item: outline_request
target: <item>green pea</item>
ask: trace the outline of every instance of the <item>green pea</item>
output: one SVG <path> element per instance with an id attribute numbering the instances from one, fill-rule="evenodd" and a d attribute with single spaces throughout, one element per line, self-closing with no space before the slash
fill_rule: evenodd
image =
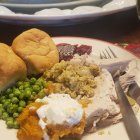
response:
<path id="1" fill-rule="evenodd" d="M 8 94 L 12 93 L 12 89 L 10 88 L 9 87 L 6 91 L 6 94 Z"/>
<path id="2" fill-rule="evenodd" d="M 23 85 L 23 81 L 18 81 L 16 84 L 17 87 L 21 87 L 19 86 Z"/>
<path id="3" fill-rule="evenodd" d="M 47 82 L 45 81 L 43 81 L 43 87 L 46 87 L 47 86 Z"/>
<path id="4" fill-rule="evenodd" d="M 29 88 L 25 88 L 25 92 L 28 91 L 30 91 L 32 94 L 33 90 L 30 86 L 30 88 L 28 87 Z"/>
<path id="5" fill-rule="evenodd" d="M 24 95 L 24 89 L 21 89 L 20 92 L 21 95 L 23 93 Z"/>
<path id="6" fill-rule="evenodd" d="M 14 118 L 12 117 L 8 117 L 6 120 L 6 122 L 10 120 L 13 121 L 14 121 Z"/>
<path id="7" fill-rule="evenodd" d="M 38 92 L 40 91 L 40 87 L 38 85 L 34 85 L 33 87 L 33 91 Z"/>
<path id="8" fill-rule="evenodd" d="M 35 84 L 36 80 L 35 76 L 34 78 L 33 76 L 30 80 L 30 84 L 33 84 L 31 85 Z"/>
<path id="9" fill-rule="evenodd" d="M 13 117 L 16 118 L 19 116 L 19 113 L 15 112 L 14 114 L 13 112 Z"/>
<path id="10" fill-rule="evenodd" d="M 38 97 L 42 99 L 42 98 L 46 96 L 45 92 L 43 91 L 42 91 L 38 93 Z"/>
<path id="11" fill-rule="evenodd" d="M 14 121 L 14 127 L 15 129 L 19 129 L 19 125 L 20 126 L 18 122 L 16 121 Z"/>
<path id="12" fill-rule="evenodd" d="M 29 99 L 31 100 L 31 101 L 35 99 L 35 96 L 31 95 Z"/>
<path id="13" fill-rule="evenodd" d="M 18 105 L 17 104 L 13 104 L 12 106 L 13 110 L 12 108 L 12 113 L 16 112 L 18 109 Z"/>
<path id="14" fill-rule="evenodd" d="M 24 91 L 31 91 L 31 93 L 33 89 L 31 87 L 27 87 L 27 89 L 26 87 Z"/>
<path id="15" fill-rule="evenodd" d="M 10 101 L 6 100 L 3 105 L 4 108 L 6 109 L 10 103 Z"/>
<path id="16" fill-rule="evenodd" d="M 19 90 L 23 90 L 24 88 L 24 86 L 22 84 L 19 88 Z"/>
<path id="17" fill-rule="evenodd" d="M 0 104 L 0 108 L 4 107 L 3 106 L 3 104 Z"/>
<path id="18" fill-rule="evenodd" d="M 7 113 L 11 114 L 13 109 L 13 107 L 9 106 L 11 107 L 7 107 L 7 111 L 6 109 Z"/>
<path id="19" fill-rule="evenodd" d="M 11 93 L 9 94 L 9 98 L 11 98 L 15 96 L 13 95 L 15 94 Z"/>
<path id="20" fill-rule="evenodd" d="M 33 90 L 32 86 L 31 85 L 30 90 L 32 94 Z"/>
<path id="21" fill-rule="evenodd" d="M 35 85 L 42 86 L 42 82 L 40 81 L 36 81 Z"/>
<path id="22" fill-rule="evenodd" d="M 13 104 L 14 102 L 14 104 L 19 102 L 18 98 L 17 97 L 13 97 L 11 100 Z"/>
<path id="23" fill-rule="evenodd" d="M 6 112 L 5 111 L 2 115 L 2 119 L 5 120 L 9 117 L 8 113 Z"/>
<path id="24" fill-rule="evenodd" d="M 5 96 L 0 96 L 1 101 L 3 99 L 5 99 Z"/>
<path id="25" fill-rule="evenodd" d="M 14 126 L 14 121 L 10 120 L 6 121 L 6 124 L 8 128 L 13 128 Z"/>
<path id="26" fill-rule="evenodd" d="M 19 99 L 22 100 L 24 99 L 24 94 L 22 92 L 19 96 Z"/>
<path id="27" fill-rule="evenodd" d="M 5 92 L 5 96 L 6 100 L 9 98 L 9 94 L 6 94 Z"/>
<path id="28" fill-rule="evenodd" d="M 23 107 L 18 107 L 18 111 L 20 114 L 23 110 Z"/>
<path id="29" fill-rule="evenodd" d="M 12 89 L 14 93 L 17 88 L 15 87 L 14 87 Z"/>
<path id="30" fill-rule="evenodd" d="M 6 100 L 7 99 L 5 99 L 4 98 L 1 102 L 3 105 Z"/>
<path id="31" fill-rule="evenodd" d="M 30 83 L 28 82 L 24 82 L 24 88 L 30 87 Z"/>
<path id="32" fill-rule="evenodd" d="M 32 94 L 34 97 L 37 93 L 36 92 L 32 92 Z"/>
<path id="33" fill-rule="evenodd" d="M 24 100 L 20 100 L 22 101 L 19 101 L 19 106 L 21 107 L 25 107 L 26 106 L 26 102 Z"/>
<path id="34" fill-rule="evenodd" d="M 41 86 L 39 87 L 42 89 L 45 87 Z"/>
<path id="35" fill-rule="evenodd" d="M 2 101 L 6 99 L 6 97 L 5 96 L 1 96 L 0 101 L 2 104 Z"/>
<path id="36" fill-rule="evenodd" d="M 21 93 L 19 89 L 16 89 L 14 92 L 14 96 L 17 97 L 19 97 Z"/>
<path id="37" fill-rule="evenodd" d="M 2 112 L 5 112 L 4 106 L 2 109 L 1 107 Z"/>
<path id="38" fill-rule="evenodd" d="M 7 98 L 9 99 L 5 99 L 9 102 L 11 102 L 11 99 Z"/>
<path id="39" fill-rule="evenodd" d="M 16 105 L 11 104 L 7 106 L 7 111 L 10 115 L 11 114 L 15 111 L 16 111 L 15 106 Z"/>
<path id="40" fill-rule="evenodd" d="M 25 91 L 25 96 L 26 98 L 30 98 L 31 94 L 31 92 L 32 91 L 29 90 Z"/>
<path id="41" fill-rule="evenodd" d="M 39 78 L 37 81 L 43 82 L 45 80 L 43 78 Z"/>

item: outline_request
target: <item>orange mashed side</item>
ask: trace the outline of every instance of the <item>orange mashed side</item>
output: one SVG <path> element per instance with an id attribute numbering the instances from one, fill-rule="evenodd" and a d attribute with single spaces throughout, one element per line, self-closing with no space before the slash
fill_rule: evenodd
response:
<path id="1" fill-rule="evenodd" d="M 17 138 L 20 140 L 42 140 L 44 134 L 43 131 L 39 125 L 38 126 L 39 119 L 37 115 L 36 110 L 42 106 L 43 105 L 44 105 L 43 103 L 39 102 L 35 102 L 31 104 L 26 107 L 17 119 L 18 123 L 20 124 L 20 128 L 17 133 Z"/>
<path id="2" fill-rule="evenodd" d="M 69 138 L 73 139 L 78 137 L 81 136 L 82 132 L 83 133 L 85 126 L 85 121 L 86 123 L 85 116 L 84 114 L 83 117 L 80 122 L 76 125 L 71 127 L 66 125 L 48 125 L 47 128 L 48 132 L 47 132 L 50 137 L 51 135 L 51 140 L 59 140 L 59 138 L 61 138 L 65 136 L 67 136 Z"/>
<path id="3" fill-rule="evenodd" d="M 39 123 L 39 118 L 36 112 L 37 109 L 41 107 L 45 103 L 38 102 L 34 102 L 27 106 L 20 115 L 17 120 L 19 122 L 20 126 L 20 128 L 17 133 L 17 138 L 20 140 L 43 140 L 44 132 L 47 132 L 51 140 L 59 140 L 59 136 L 61 139 L 63 136 L 67 136 L 69 135 L 74 136 L 74 137 L 82 134 L 84 130 L 85 126 L 86 119 L 84 114 L 83 117 L 80 122 L 76 125 L 71 127 L 66 124 L 60 125 L 47 125 L 45 130 L 42 130 L 38 123 Z M 44 121 L 48 120 L 46 119 L 48 118 L 44 118 Z"/>

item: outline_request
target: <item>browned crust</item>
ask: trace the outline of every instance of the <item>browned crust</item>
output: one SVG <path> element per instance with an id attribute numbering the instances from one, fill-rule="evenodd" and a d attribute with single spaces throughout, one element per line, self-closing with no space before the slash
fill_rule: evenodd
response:
<path id="1" fill-rule="evenodd" d="M 23 60 L 15 54 L 9 46 L 5 44 L 1 43 L 0 44 L 0 91 L 5 90 L 5 89 L 13 84 L 18 80 L 22 80 L 22 79 L 26 78 L 27 73 L 27 69 L 25 64 Z"/>
<path id="2" fill-rule="evenodd" d="M 15 38 L 12 44 L 12 48 L 14 52 L 24 60 L 27 66 L 28 70 L 28 75 L 36 75 L 42 73 L 47 69 L 51 68 L 54 64 L 59 62 L 59 54 L 55 44 L 49 35 L 45 32 L 35 28 L 33 28 L 22 33 Z"/>

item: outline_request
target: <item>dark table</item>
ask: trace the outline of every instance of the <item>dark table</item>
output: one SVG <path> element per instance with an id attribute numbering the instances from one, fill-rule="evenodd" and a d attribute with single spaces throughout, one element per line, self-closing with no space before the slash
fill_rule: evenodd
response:
<path id="1" fill-rule="evenodd" d="M 125 11 L 110 15 L 99 18 L 89 23 L 86 23 L 68 26 L 53 27 L 47 26 L 39 26 L 31 25 L 33 26 L 25 25 L 12 25 L 4 23 L 0 23 L 0 42 L 2 42 L 6 43 L 10 45 L 13 39 L 19 34 L 25 30 L 35 27 L 43 30 L 47 32 L 52 36 L 79 36 L 86 37 L 95 38 L 111 42 L 116 43 L 116 42 L 123 43 L 125 42 L 130 43 L 140 43 L 140 19 L 139 21 L 137 16 L 136 9 L 136 8 L 133 8 L 133 9 Z"/>

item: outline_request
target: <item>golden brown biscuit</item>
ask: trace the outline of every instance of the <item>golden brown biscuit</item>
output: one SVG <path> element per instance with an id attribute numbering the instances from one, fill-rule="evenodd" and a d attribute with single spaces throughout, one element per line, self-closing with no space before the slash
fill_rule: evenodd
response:
<path id="1" fill-rule="evenodd" d="M 24 32 L 15 38 L 12 44 L 12 48 L 14 52 L 24 60 L 27 66 L 28 75 L 37 75 L 44 72 L 47 69 L 51 68 L 54 64 L 59 62 L 59 54 L 55 44 L 49 35 L 45 32 L 38 29 L 33 28 Z"/>
<path id="2" fill-rule="evenodd" d="M 26 64 L 25 64 L 23 60 L 14 53 L 10 47 L 5 44 L 1 43 L 0 44 L 0 91 L 6 90 L 5 89 L 13 84 L 18 80 L 22 80 L 22 79 L 26 78 L 27 72 Z"/>

